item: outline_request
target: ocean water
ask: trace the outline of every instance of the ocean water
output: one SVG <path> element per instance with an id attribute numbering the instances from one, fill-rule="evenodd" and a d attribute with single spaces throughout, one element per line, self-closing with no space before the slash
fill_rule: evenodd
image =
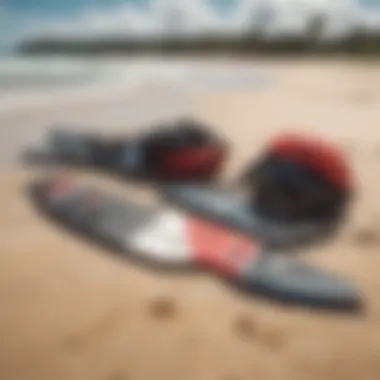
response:
<path id="1" fill-rule="evenodd" d="M 80 86 L 105 82 L 109 83 L 113 82 L 125 86 L 134 86 L 148 82 L 184 85 L 190 88 L 209 89 L 249 87 L 261 86 L 268 81 L 264 70 L 253 69 L 251 63 L 237 62 L 209 61 L 193 59 L 171 59 L 155 58 L 101 59 L 93 58 L 85 59 L 61 57 L 45 58 L 40 58 L 17 56 L 1 56 L 0 61 L 0 92 L 11 92 L 36 91 L 60 87 Z"/>
<path id="2" fill-rule="evenodd" d="M 151 107 L 160 107 L 160 100 L 169 97 L 176 97 L 173 93 L 184 99 L 195 99 L 208 93 L 232 90 L 241 90 L 256 91 L 273 84 L 274 73 L 249 61 L 224 60 L 188 58 L 184 59 L 167 59 L 155 57 L 146 58 L 96 59 L 76 59 L 64 57 L 44 58 L 29 58 L 14 56 L 2 56 L 0 60 L 0 113 L 11 112 L 26 108 L 32 108 L 63 104 L 74 104 L 90 102 L 117 101 L 124 98 L 135 99 L 153 92 L 155 100 Z"/>
<path id="3" fill-rule="evenodd" d="M 0 91 L 10 91 L 10 92 L 48 88 L 52 86 L 62 86 L 92 82 L 98 80 L 107 74 L 105 69 L 94 63 L 96 62 L 75 60 L 64 58 L 30 58 L 14 56 L 0 56 Z"/>
<path id="4" fill-rule="evenodd" d="M 11 55 L 2 55 L 0 59 L 0 91 L 9 91 L 13 92 L 29 90 L 37 91 L 53 87 L 68 86 L 73 86 L 109 82 L 115 82 L 126 86 L 147 81 L 155 81 L 159 80 L 171 82 L 186 78 L 198 65 L 190 60 L 171 60 L 156 58 L 124 58 L 120 59 L 102 58 L 69 58 L 64 56 L 40 58 Z"/>

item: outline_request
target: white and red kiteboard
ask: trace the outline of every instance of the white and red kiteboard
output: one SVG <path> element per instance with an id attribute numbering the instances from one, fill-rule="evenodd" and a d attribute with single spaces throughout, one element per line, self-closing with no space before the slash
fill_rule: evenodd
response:
<path id="1" fill-rule="evenodd" d="M 262 217 L 254 210 L 250 197 L 239 192 L 238 188 L 230 188 L 212 184 L 184 184 L 178 183 L 172 184 L 168 183 L 161 186 L 160 191 L 161 195 L 170 203 L 177 206 L 191 214 L 196 215 L 226 228 L 240 232 L 245 235 L 258 237 L 260 241 L 271 247 L 271 249 L 295 249 L 307 244 L 322 240 L 330 236 L 334 230 L 334 226 L 326 223 L 301 222 L 295 223 L 283 223 L 266 220 Z"/>
<path id="2" fill-rule="evenodd" d="M 83 234 L 95 241 L 145 260 L 165 266 L 197 264 L 208 267 L 246 289 L 262 293 L 274 298 L 309 305 L 355 310 L 361 304 L 357 290 L 349 283 L 341 279 L 296 261 L 285 255 L 274 255 L 265 251 L 259 240 L 247 235 L 185 213 L 168 208 L 156 208 L 139 205 L 128 201 L 109 192 L 90 186 L 60 178 L 51 178 L 38 181 L 31 187 L 32 198 L 41 209 L 65 226 Z"/>

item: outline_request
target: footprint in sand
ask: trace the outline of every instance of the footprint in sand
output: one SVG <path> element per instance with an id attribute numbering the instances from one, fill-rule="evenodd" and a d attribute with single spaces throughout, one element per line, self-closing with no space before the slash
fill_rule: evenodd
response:
<path id="1" fill-rule="evenodd" d="M 363 227 L 354 232 L 353 236 L 353 240 L 355 244 L 360 246 L 363 247 L 372 247 L 378 245 L 380 242 L 380 235 L 379 231 L 372 227 Z"/>
<path id="2" fill-rule="evenodd" d="M 163 296 L 156 299 L 150 301 L 148 305 L 148 314 L 157 319 L 173 319 L 177 315 L 178 311 L 178 306 L 176 300 L 172 298 Z"/>
<path id="3" fill-rule="evenodd" d="M 241 340 L 259 343 L 268 348 L 273 349 L 279 349 L 284 343 L 284 336 L 282 331 L 273 327 L 261 325 L 245 314 L 238 316 L 233 325 L 235 333 Z"/>
<path id="4" fill-rule="evenodd" d="M 247 341 L 247 340 L 251 341 L 257 339 L 258 329 L 258 327 L 255 321 L 247 316 L 243 315 L 241 315 L 237 317 L 237 318 L 234 322 L 233 328 L 237 336 Z"/>

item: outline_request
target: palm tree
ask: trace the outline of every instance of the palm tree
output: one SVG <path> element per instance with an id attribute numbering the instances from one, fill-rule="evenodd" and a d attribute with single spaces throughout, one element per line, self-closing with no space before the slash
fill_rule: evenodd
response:
<path id="1" fill-rule="evenodd" d="M 321 40 L 326 29 L 327 23 L 327 18 L 325 14 L 321 13 L 316 13 L 310 17 L 309 21 L 306 27 L 306 38 L 311 45 L 314 46 L 318 45 Z"/>
<path id="2" fill-rule="evenodd" d="M 252 39 L 257 39 L 262 41 L 268 28 L 272 25 L 275 20 L 276 15 L 274 9 L 269 2 L 260 2 L 254 9 L 251 18 L 250 26 L 248 32 L 249 37 Z"/>

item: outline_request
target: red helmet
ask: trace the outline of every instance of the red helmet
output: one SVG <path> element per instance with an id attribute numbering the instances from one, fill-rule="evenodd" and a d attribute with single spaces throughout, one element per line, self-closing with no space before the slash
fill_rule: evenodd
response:
<path id="1" fill-rule="evenodd" d="M 288 159 L 303 166 L 308 167 L 316 172 L 333 186 L 344 191 L 352 188 L 353 184 L 351 172 L 343 154 L 338 147 L 326 140 L 315 136 L 301 135 L 293 133 L 281 135 L 269 143 L 268 154 L 278 157 Z"/>
<path id="2" fill-rule="evenodd" d="M 249 169 L 244 179 L 254 186 L 254 206 L 265 216 L 289 221 L 294 220 L 335 220 L 342 215 L 353 188 L 353 182 L 351 172 L 342 152 L 331 143 L 321 138 L 293 133 L 281 135 L 270 141 L 261 160 Z"/>

